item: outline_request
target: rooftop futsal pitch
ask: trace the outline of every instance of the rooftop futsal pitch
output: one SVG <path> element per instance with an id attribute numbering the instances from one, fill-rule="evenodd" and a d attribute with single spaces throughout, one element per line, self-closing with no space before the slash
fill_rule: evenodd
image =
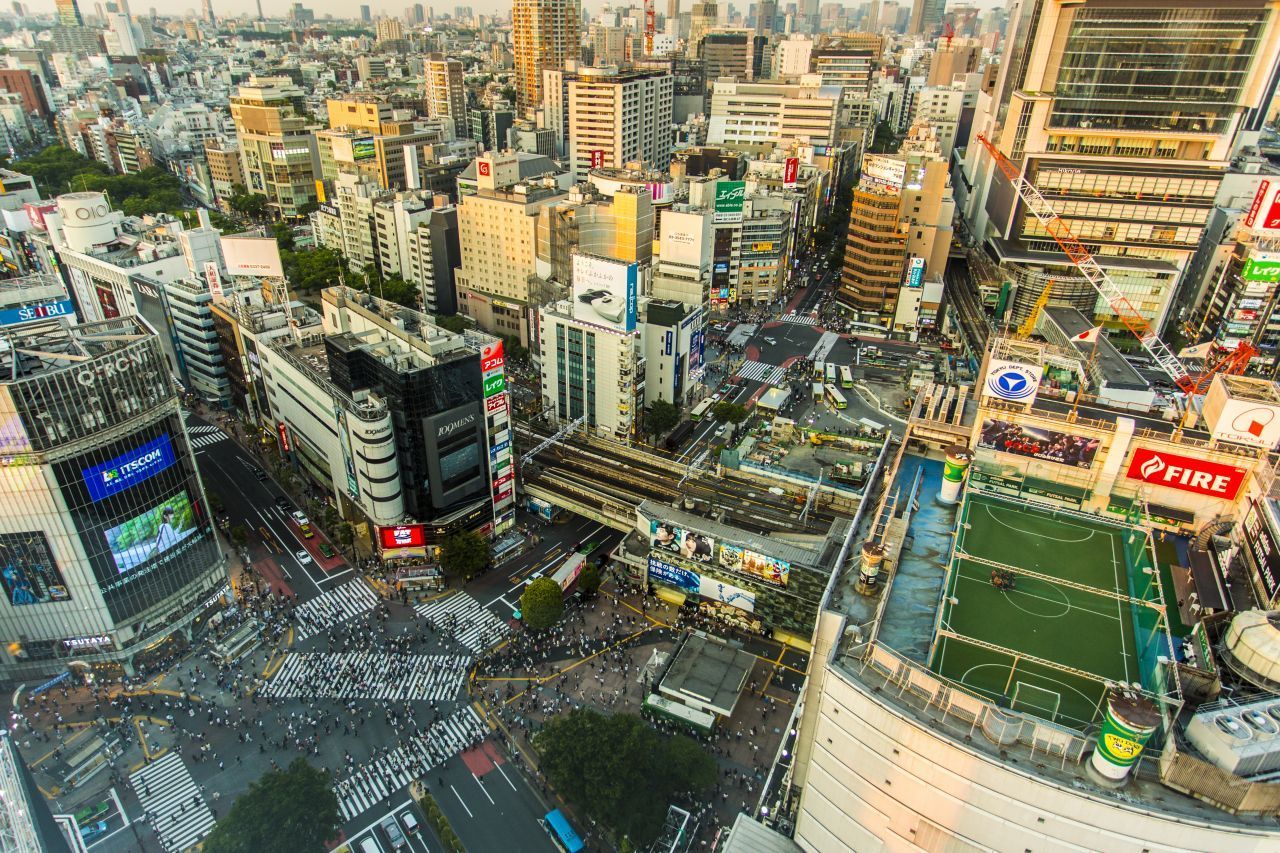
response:
<path id="1" fill-rule="evenodd" d="M 1157 571 L 1150 570 L 1153 560 L 1147 531 L 1135 526 L 979 492 L 970 486 L 959 514 L 955 542 L 930 658 L 932 670 L 1001 705 L 1081 730 L 1099 718 L 1108 686 L 1121 683 L 1158 692 L 1156 658 L 1167 653 L 1168 638 Z"/>

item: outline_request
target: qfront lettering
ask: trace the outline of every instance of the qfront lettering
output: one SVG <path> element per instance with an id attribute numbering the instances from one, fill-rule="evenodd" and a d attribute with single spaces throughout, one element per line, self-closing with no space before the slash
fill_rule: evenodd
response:
<path id="1" fill-rule="evenodd" d="M 144 360 L 132 354 L 125 354 L 112 360 L 105 360 L 81 371 L 76 376 L 77 382 L 83 385 L 92 386 L 99 377 L 109 377 L 119 373 L 124 373 L 135 367 L 145 367 Z"/>

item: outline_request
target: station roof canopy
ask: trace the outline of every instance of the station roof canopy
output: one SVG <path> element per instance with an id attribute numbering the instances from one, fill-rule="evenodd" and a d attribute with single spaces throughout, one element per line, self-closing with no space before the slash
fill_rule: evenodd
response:
<path id="1" fill-rule="evenodd" d="M 691 632 L 677 650 L 667 673 L 659 685 L 659 692 L 692 707 L 725 716 L 730 716 L 755 664 L 755 655 L 698 632 Z"/>

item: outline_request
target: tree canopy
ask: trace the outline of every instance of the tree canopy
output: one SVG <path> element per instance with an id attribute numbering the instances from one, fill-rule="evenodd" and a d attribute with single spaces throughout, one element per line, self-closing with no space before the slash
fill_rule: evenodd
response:
<path id="1" fill-rule="evenodd" d="M 549 578 L 541 577 L 531 582 L 520 596 L 520 607 L 523 620 L 528 627 L 537 630 L 549 628 L 557 622 L 563 614 L 564 608 L 563 593 L 558 583 Z"/>
<path id="2" fill-rule="evenodd" d="M 644 423 L 646 432 L 650 435 L 656 437 L 670 430 L 680 421 L 680 410 L 672 403 L 661 400 L 655 400 L 649 407 L 645 416 Z"/>
<path id="3" fill-rule="evenodd" d="M 175 175 L 157 167 L 148 167 L 136 173 L 116 175 L 103 163 L 82 156 L 71 149 L 56 144 L 14 164 L 14 169 L 33 178 L 44 197 L 50 197 L 73 191 L 106 192 L 114 206 L 133 217 L 164 212 L 179 214 L 185 207 L 181 182 Z"/>
<path id="4" fill-rule="evenodd" d="M 341 825 L 338 802 L 326 773 L 311 766 L 304 758 L 297 758 L 286 769 L 269 771 L 250 786 L 249 790 L 235 801 L 229 814 L 219 822 L 202 846 L 205 853 L 319 853 L 325 850 L 325 842 L 335 838 Z"/>
<path id="5" fill-rule="evenodd" d="M 726 401 L 720 401 L 715 404 L 711 411 L 712 416 L 718 423 L 732 423 L 737 424 L 743 422 L 747 417 L 747 410 L 742 405 Z"/>
<path id="6" fill-rule="evenodd" d="M 637 716 L 625 714 L 605 715 L 589 709 L 577 709 L 549 721 L 532 741 L 540 756 L 540 768 L 557 790 L 576 807 L 608 828 L 618 843 L 625 836 L 633 847 L 648 846 L 661 828 L 668 808 L 677 796 L 692 792 L 695 796 L 709 789 L 716 780 L 716 762 L 700 745 L 686 736 L 663 736 Z"/>
<path id="7" fill-rule="evenodd" d="M 445 538 L 442 544 L 440 560 L 442 567 L 446 573 L 468 579 L 472 578 L 488 564 L 492 555 L 491 545 L 487 538 L 474 531 L 459 531 Z"/>

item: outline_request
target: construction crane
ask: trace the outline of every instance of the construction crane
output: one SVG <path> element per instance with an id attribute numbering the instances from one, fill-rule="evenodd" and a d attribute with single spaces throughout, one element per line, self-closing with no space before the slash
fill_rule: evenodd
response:
<path id="1" fill-rule="evenodd" d="M 656 14 L 655 9 L 654 0 L 644 0 L 645 30 L 645 53 L 649 56 L 653 55 Z"/>
<path id="2" fill-rule="evenodd" d="M 945 49 L 949 51 L 951 49 L 952 43 L 955 33 L 953 26 L 945 21 L 943 25 L 944 29 Z"/>
<path id="3" fill-rule="evenodd" d="M 1176 354 L 1162 341 L 1148 322 L 1134 307 L 1034 185 L 1023 176 L 1019 167 L 1012 163 L 984 134 L 978 134 L 977 139 L 987 150 L 1000 170 L 1014 187 L 1028 208 L 1073 264 L 1092 285 L 1124 325 L 1137 339 L 1159 368 L 1170 377 L 1178 388 L 1189 395 L 1203 394 L 1212 378 L 1217 372 L 1242 373 L 1256 352 L 1248 342 L 1241 342 L 1234 351 L 1211 366 L 1207 358 L 1205 371 L 1194 377 Z"/>
<path id="4" fill-rule="evenodd" d="M 1052 294 L 1053 279 L 1049 279 L 1035 303 L 1032 310 L 1026 319 L 1019 327 L 1016 334 L 1019 339 L 1026 340 L 1030 338 L 1035 331 L 1040 317 L 1048 303 Z"/>

